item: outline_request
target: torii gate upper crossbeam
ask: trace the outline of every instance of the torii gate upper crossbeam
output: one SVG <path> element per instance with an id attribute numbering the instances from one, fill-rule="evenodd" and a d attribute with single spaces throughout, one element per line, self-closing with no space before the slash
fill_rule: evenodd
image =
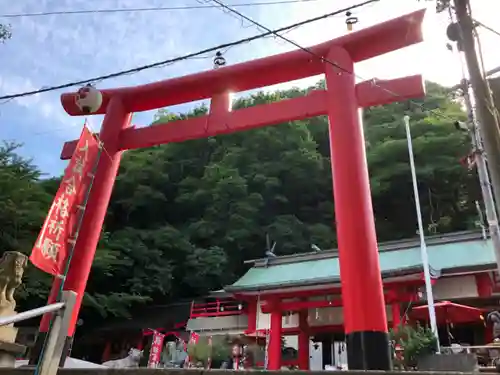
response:
<path id="1" fill-rule="evenodd" d="M 332 46 L 343 47 L 349 54 L 354 62 L 359 62 L 403 48 L 422 41 L 421 24 L 426 10 L 420 10 L 379 24 L 309 48 L 305 51 L 297 50 L 221 68 L 139 86 L 102 90 L 103 104 L 95 114 L 105 114 L 110 98 L 114 96 L 120 96 L 126 111 L 131 112 L 145 111 L 210 98 L 221 92 L 228 91 L 235 93 L 304 78 L 324 73 L 324 62 L 316 56 L 325 57 Z M 61 103 L 69 115 L 84 115 L 75 104 L 75 93 L 62 94 Z"/>
<path id="2" fill-rule="evenodd" d="M 211 120 L 212 112 L 204 116 L 145 127 L 131 127 L 122 131 L 120 137 L 120 150 L 126 150 L 150 147 L 160 144 L 178 142 L 246 130 L 259 127 L 318 116 L 326 115 L 328 111 L 326 90 L 314 90 L 305 96 L 237 110 L 228 114 L 218 127 L 209 126 L 215 122 Z M 421 75 L 416 75 L 399 79 L 387 80 L 372 80 L 363 82 L 356 85 L 356 94 L 360 108 L 391 103 L 397 100 L 404 100 L 423 96 L 425 92 Z M 78 141 L 74 140 L 64 144 L 61 154 L 61 160 L 70 159 Z"/>

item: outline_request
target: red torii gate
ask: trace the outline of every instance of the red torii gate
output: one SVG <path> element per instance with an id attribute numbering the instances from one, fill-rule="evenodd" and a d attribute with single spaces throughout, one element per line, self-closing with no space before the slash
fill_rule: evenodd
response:
<path id="1" fill-rule="evenodd" d="M 387 369 L 391 368 L 391 361 L 383 290 L 381 278 L 362 126 L 358 108 L 424 96 L 423 77 L 415 76 L 386 81 L 374 80 L 355 84 L 354 69 L 354 64 L 423 41 L 421 27 L 425 10 L 420 10 L 354 33 L 308 48 L 312 53 L 299 50 L 205 72 L 134 87 L 102 90 L 103 103 L 95 114 L 106 114 L 99 134 L 106 150 L 99 162 L 65 287 L 79 294 L 68 336 L 68 346 L 71 344 L 80 307 L 120 162 L 122 151 L 251 129 L 274 124 L 322 115 L 329 115 L 330 145 L 345 327 L 349 369 Z M 326 74 L 327 90 L 316 90 L 303 97 L 231 111 L 230 93 L 254 89 L 317 75 Z M 201 117 L 172 122 L 152 127 L 137 128 L 130 126 L 131 113 L 169 106 L 211 98 L 209 114 Z M 75 104 L 76 93 L 62 94 L 61 101 L 67 113 L 73 116 L 84 115 Z M 76 141 L 66 142 L 60 158 L 67 159 L 71 157 Z M 270 337 L 270 348 L 280 346 L 280 336 L 278 332 Z M 269 369 L 278 370 L 279 359 L 269 357 Z M 42 339 L 48 328 L 48 319 L 43 319 L 40 329 Z M 333 62 L 335 66 L 317 57 Z M 52 289 L 57 290 L 57 280 Z"/>

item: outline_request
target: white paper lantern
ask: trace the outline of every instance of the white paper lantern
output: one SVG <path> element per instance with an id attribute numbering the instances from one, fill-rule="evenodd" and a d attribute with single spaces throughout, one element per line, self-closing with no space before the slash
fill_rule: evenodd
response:
<path id="1" fill-rule="evenodd" d="M 102 97 L 102 93 L 91 85 L 86 86 L 81 88 L 77 91 L 76 98 L 76 104 L 81 111 L 85 114 L 89 114 L 97 112 L 102 104 L 103 99 Z"/>

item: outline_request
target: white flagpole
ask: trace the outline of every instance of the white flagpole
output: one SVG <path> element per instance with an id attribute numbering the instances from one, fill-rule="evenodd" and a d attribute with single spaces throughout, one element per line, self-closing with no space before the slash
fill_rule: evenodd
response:
<path id="1" fill-rule="evenodd" d="M 439 337 L 437 327 L 434 302 L 428 257 L 423 226 L 420 202 L 415 167 L 411 134 L 410 127 L 410 116 L 404 116 L 405 129 L 407 140 L 409 157 L 413 186 L 416 211 L 420 241 L 421 258 L 423 265 L 425 285 L 428 309 L 430 321 L 431 329 L 437 340 L 437 351 L 439 354 L 440 350 Z"/>

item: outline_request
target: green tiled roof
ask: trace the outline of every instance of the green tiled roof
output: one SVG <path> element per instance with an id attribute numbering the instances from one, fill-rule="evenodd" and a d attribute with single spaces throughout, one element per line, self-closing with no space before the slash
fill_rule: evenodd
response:
<path id="1" fill-rule="evenodd" d="M 255 261 L 255 265 L 246 274 L 233 284 L 225 288 L 228 291 L 256 290 L 277 287 L 295 286 L 328 283 L 339 281 L 339 261 L 336 251 L 327 251 L 314 254 L 305 254 L 271 259 L 267 268 L 262 260 Z M 432 269 L 441 272 L 449 270 L 464 268 L 489 268 L 496 263 L 491 240 L 482 238 L 475 233 L 466 232 L 427 239 L 427 245 L 430 265 Z M 381 271 L 383 275 L 421 270 L 422 264 L 420 254 L 420 247 L 418 241 L 411 240 L 381 244 L 379 255 Z"/>

